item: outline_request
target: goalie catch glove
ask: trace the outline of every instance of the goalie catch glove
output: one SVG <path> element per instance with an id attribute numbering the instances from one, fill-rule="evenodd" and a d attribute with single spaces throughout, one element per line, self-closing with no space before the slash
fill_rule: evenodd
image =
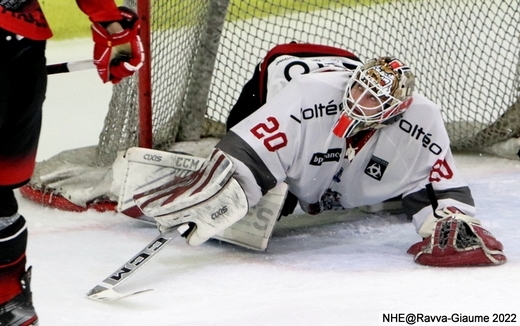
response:
<path id="1" fill-rule="evenodd" d="M 111 82 L 115 84 L 119 83 L 123 78 L 131 76 L 143 65 L 144 57 L 143 46 L 139 34 L 140 23 L 139 18 L 135 12 L 126 7 L 118 7 L 123 18 L 119 22 L 123 30 L 110 34 L 107 28 L 110 23 L 102 23 L 94 22 L 91 26 L 94 44 L 94 63 L 97 67 L 98 73 L 104 83 Z"/>
<path id="2" fill-rule="evenodd" d="M 503 252 L 503 245 L 489 232 L 481 226 L 478 220 L 461 212 L 452 206 L 436 212 L 442 217 L 440 219 L 431 214 L 420 228 L 419 232 L 425 239 L 413 245 L 408 249 L 408 253 L 414 255 L 415 262 L 424 265 L 442 267 L 454 267 L 475 266 L 498 265 L 502 264 L 506 262 L 506 258 Z"/>
<path id="3" fill-rule="evenodd" d="M 219 149 L 215 149 L 198 171 L 192 173 L 184 177 L 165 178 L 162 185 L 133 196 L 135 202 L 145 215 L 154 217 L 160 231 L 165 233 L 183 224 L 189 224 L 190 228 L 184 235 L 187 239 L 187 244 L 194 246 L 199 245 L 244 217 L 247 213 L 249 208 L 247 197 L 239 183 L 233 178 L 234 166 L 231 160 Z"/>

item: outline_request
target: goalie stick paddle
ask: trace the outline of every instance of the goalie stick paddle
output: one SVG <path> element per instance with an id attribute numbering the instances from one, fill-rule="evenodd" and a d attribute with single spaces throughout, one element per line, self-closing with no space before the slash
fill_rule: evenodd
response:
<path id="1" fill-rule="evenodd" d="M 85 70 L 92 69 L 96 68 L 92 59 L 88 60 L 83 60 L 70 62 L 66 62 L 47 65 L 47 75 L 57 74 Z"/>
<path id="2" fill-rule="evenodd" d="M 138 253 L 113 273 L 93 288 L 87 293 L 87 297 L 95 301 L 106 302 L 118 300 L 127 297 L 150 291 L 153 289 L 140 290 L 126 294 L 122 294 L 115 291 L 114 288 L 126 280 L 145 264 L 157 255 L 172 239 L 176 238 L 188 230 L 188 225 L 184 224 L 168 233 L 163 233 L 157 237 Z"/>

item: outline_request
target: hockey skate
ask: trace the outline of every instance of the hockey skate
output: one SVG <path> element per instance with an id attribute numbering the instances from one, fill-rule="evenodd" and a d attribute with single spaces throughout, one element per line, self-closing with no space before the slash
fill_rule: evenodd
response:
<path id="1" fill-rule="evenodd" d="M 11 300 L 0 306 L 0 326 L 34 326 L 38 325 L 38 318 L 32 302 L 32 294 L 30 289 L 31 267 L 29 267 L 27 271 L 23 276 L 21 280 L 22 292 Z"/>

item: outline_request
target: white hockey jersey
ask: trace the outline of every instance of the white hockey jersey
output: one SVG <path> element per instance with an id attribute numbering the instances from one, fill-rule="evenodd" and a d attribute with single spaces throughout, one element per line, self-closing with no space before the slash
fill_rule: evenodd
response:
<path id="1" fill-rule="evenodd" d="M 282 77 L 272 84 L 277 86 L 268 90 L 268 99 L 266 104 L 231 129 L 216 146 L 232 156 L 237 166 L 235 177 L 243 185 L 251 207 L 256 204 L 262 194 L 281 182 L 286 182 L 304 210 L 314 203 L 319 202 L 326 192 L 333 193 L 344 208 L 350 208 L 378 203 L 402 194 L 404 204 L 417 229 L 432 210 L 425 188 L 427 184 L 432 183 L 440 208 L 453 206 L 474 217 L 475 209 L 469 188 L 456 169 L 449 145 L 449 140 L 438 106 L 418 93 L 413 96 L 413 102 L 402 118 L 393 124 L 371 132 L 371 136 L 352 144 L 352 139 L 337 138 L 331 131 L 342 110 L 342 100 L 351 71 L 332 62 L 328 65 L 315 69 L 308 74 L 296 76 L 284 84 Z M 273 81 L 276 72 L 269 71 Z"/>

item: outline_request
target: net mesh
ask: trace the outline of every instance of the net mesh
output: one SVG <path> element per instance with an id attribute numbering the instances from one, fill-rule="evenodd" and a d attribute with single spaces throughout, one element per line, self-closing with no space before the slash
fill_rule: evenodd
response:
<path id="1" fill-rule="evenodd" d="M 224 133 L 224 122 L 242 87 L 252 75 L 254 67 L 270 48 L 277 44 L 294 41 L 318 43 L 350 49 L 364 60 L 381 55 L 394 55 L 410 65 L 416 74 L 418 91 L 440 105 L 454 150 L 480 150 L 495 143 L 518 135 L 520 127 L 520 52 L 519 41 L 520 11 L 517 0 L 487 0 L 347 1 L 231 0 L 154 0 L 151 7 L 153 147 L 157 149 L 167 149 L 177 140 L 192 140 L 209 135 L 220 136 Z M 115 87 L 104 129 L 101 134 L 98 149 L 98 162 L 110 163 L 118 151 L 137 145 L 137 79 L 127 79 Z M 131 1 L 125 4 L 136 7 Z"/>

